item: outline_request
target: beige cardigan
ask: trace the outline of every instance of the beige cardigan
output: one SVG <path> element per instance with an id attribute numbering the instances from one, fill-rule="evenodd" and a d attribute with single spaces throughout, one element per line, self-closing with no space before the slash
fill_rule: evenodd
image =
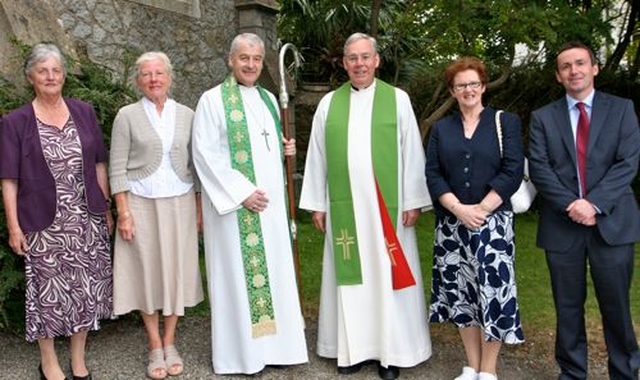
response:
<path id="1" fill-rule="evenodd" d="M 163 152 L 161 139 L 148 119 L 141 100 L 121 108 L 115 118 L 112 130 L 111 141 L 109 173 L 111 192 L 115 194 L 129 190 L 129 182 L 144 178 L 155 172 L 160 166 Z M 176 119 L 175 134 L 170 153 L 171 163 L 176 174 L 183 182 L 195 184 L 195 189 L 199 192 L 199 184 L 193 165 L 191 154 L 191 130 L 194 113 L 191 109 L 176 102 Z"/>

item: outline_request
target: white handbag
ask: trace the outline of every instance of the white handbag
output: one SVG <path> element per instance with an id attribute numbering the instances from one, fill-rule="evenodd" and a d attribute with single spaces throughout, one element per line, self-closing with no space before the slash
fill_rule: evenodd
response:
<path id="1" fill-rule="evenodd" d="M 524 213 L 529 209 L 537 193 L 536 189 L 529 177 L 528 161 L 525 156 L 524 163 L 524 169 L 523 178 L 517 191 L 511 196 L 510 200 L 512 207 L 514 213 Z M 503 155 L 502 136 L 502 132 L 500 116 L 503 111 L 501 110 L 497 110 L 495 116 L 495 120 L 501 159 Z"/>

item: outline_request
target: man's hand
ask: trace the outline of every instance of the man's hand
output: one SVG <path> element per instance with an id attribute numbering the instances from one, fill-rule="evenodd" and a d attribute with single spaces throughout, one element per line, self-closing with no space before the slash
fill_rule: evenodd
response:
<path id="1" fill-rule="evenodd" d="M 407 227 L 415 225 L 420 215 L 420 209 L 414 209 L 412 210 L 404 211 L 402 215 L 402 221 L 403 225 Z"/>
<path id="2" fill-rule="evenodd" d="M 296 154 L 296 144 L 295 146 L 296 140 L 292 138 L 288 140 L 284 138 L 283 139 L 284 151 L 284 155 L 287 156 L 292 156 Z"/>
<path id="3" fill-rule="evenodd" d="M 326 212 L 315 211 L 312 216 L 312 220 L 315 227 L 317 229 L 323 233 L 327 232 L 326 231 Z"/>
<path id="4" fill-rule="evenodd" d="M 574 201 L 568 206 L 566 210 L 569 217 L 575 222 L 587 226 L 594 226 L 596 223 L 596 209 L 593 204 L 586 200 L 581 198 Z"/>
<path id="5" fill-rule="evenodd" d="M 263 211 L 267 208 L 269 201 L 266 196 L 266 192 L 260 189 L 258 189 L 248 197 L 242 202 L 242 205 L 249 210 L 258 213 Z"/>

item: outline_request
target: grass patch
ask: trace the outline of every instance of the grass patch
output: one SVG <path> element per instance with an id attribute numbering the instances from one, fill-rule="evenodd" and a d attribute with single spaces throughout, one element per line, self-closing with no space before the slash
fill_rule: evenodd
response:
<path id="1" fill-rule="evenodd" d="M 555 314 L 548 271 L 543 250 L 535 245 L 538 219 L 535 213 L 531 212 L 516 216 L 516 274 L 521 315 L 525 336 L 540 335 L 548 336 L 555 331 Z M 312 318 L 317 317 L 321 279 L 324 236 L 313 227 L 309 213 L 302 211 L 298 215 L 298 239 L 301 275 L 302 298 L 305 316 Z M 421 215 L 417 227 L 417 233 L 426 300 L 430 299 L 430 288 L 432 260 L 432 251 L 434 228 L 434 214 L 431 212 Z M 601 339 L 601 329 L 600 316 L 591 281 L 589 278 L 588 298 L 585 307 L 588 327 Z M 632 314 L 638 331 L 640 331 L 640 276 L 636 275 L 633 280 L 631 295 Z M 203 302 L 197 307 L 189 310 L 188 315 L 208 315 L 208 302 Z M 635 272 L 640 271 L 640 244 L 636 244 Z M 204 259 L 202 259 L 203 282 L 205 277 Z"/>

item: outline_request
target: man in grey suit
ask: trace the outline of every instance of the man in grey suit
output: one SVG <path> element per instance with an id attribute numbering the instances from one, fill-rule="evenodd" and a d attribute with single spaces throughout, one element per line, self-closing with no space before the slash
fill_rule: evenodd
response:
<path id="1" fill-rule="evenodd" d="M 637 172 L 640 154 L 640 130 L 632 101 L 594 90 L 594 79 L 599 70 L 594 54 L 588 47 L 577 41 L 562 46 L 557 56 L 556 80 L 566 89 L 566 96 L 533 112 L 531 117 L 530 140 L 530 175 L 542 198 L 537 243 L 546 253 L 557 316 L 556 359 L 561 369 L 560 380 L 587 379 L 587 342 L 584 317 L 584 304 L 586 297 L 586 272 L 589 267 L 602 317 L 604 333 L 609 358 L 608 367 L 610 379 L 638 380 L 640 357 L 630 310 L 630 289 L 634 265 L 634 242 L 640 241 L 640 213 L 631 184 Z"/>

